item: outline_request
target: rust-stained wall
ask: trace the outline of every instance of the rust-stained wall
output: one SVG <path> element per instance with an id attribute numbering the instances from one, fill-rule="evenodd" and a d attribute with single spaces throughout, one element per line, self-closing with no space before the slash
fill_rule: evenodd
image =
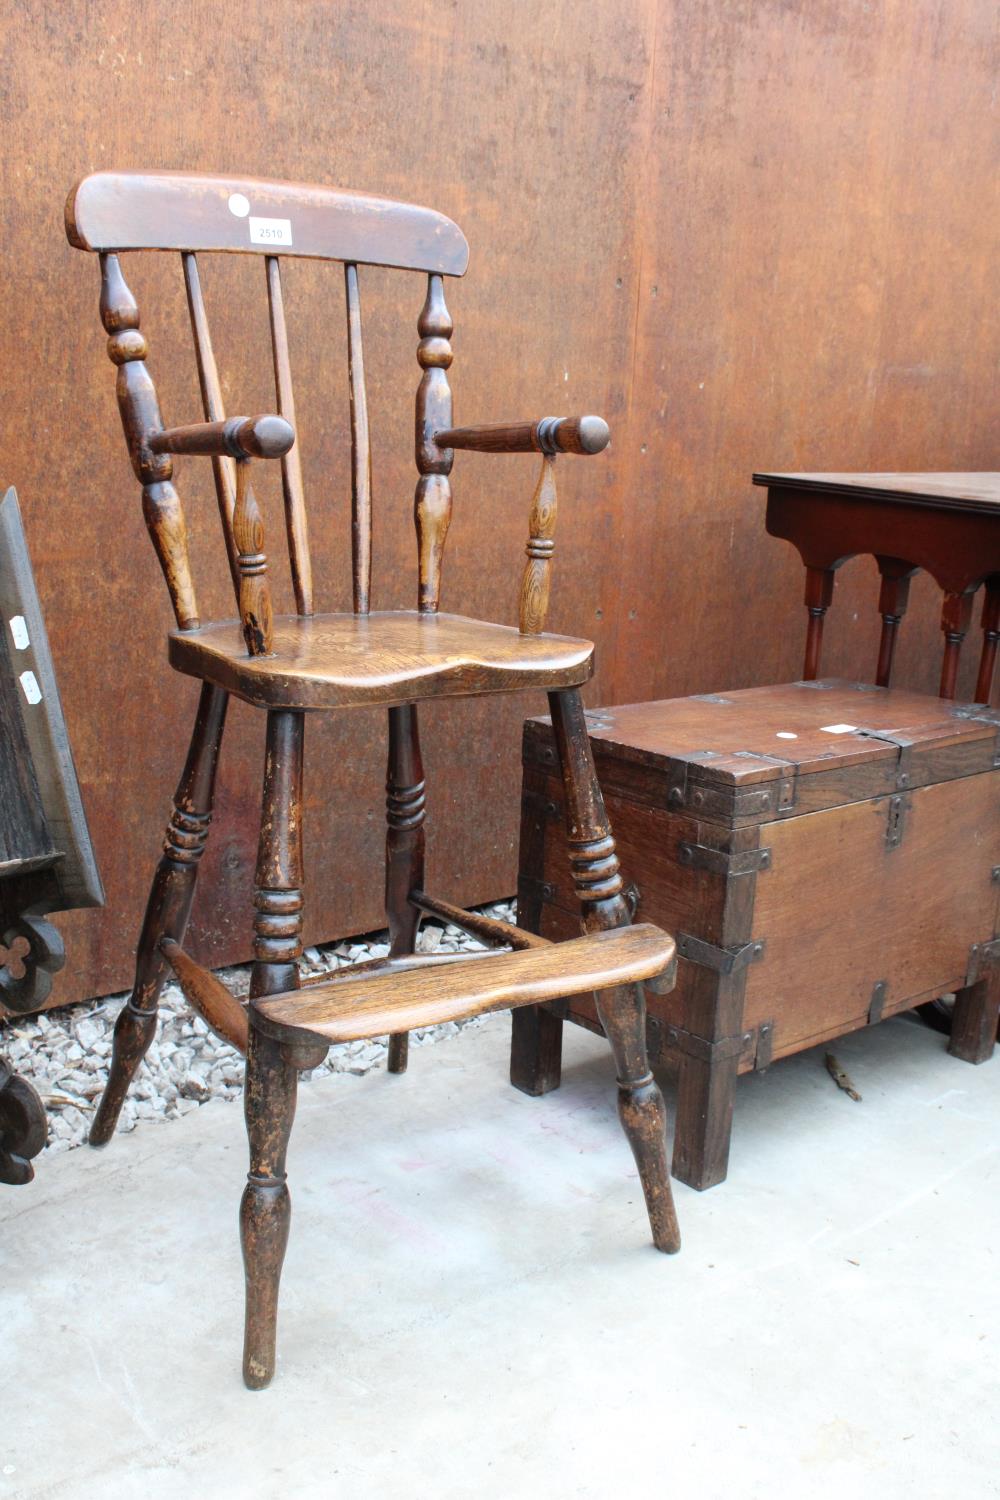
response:
<path id="1" fill-rule="evenodd" d="M 461 223 L 473 247 L 469 276 L 453 287 L 456 419 L 464 422 L 596 409 L 613 423 L 614 451 L 592 462 L 564 462 L 553 627 L 596 637 L 600 669 L 588 701 L 626 701 L 797 676 L 802 636 L 801 574 L 790 548 L 765 536 L 752 469 L 994 469 L 996 153 L 989 113 L 998 60 L 992 0 L 709 0 L 627 0 L 363 4 L 66 0 L 6 7 L 2 69 L 5 275 L 0 483 L 19 487 L 109 908 L 65 920 L 71 957 L 55 1001 L 121 988 L 197 692 L 163 661 L 168 609 L 124 453 L 96 308 L 97 263 L 67 247 L 60 222 L 66 189 L 79 174 L 104 165 L 186 168 L 312 179 L 433 204 Z M 430 789 L 430 883 L 444 893 L 478 901 L 513 889 L 520 718 L 543 707 L 532 698 L 428 708 L 423 720 Z M 308 938 L 378 925 L 384 729 L 368 712 L 308 726 Z M 286 283 L 301 437 L 323 605 L 349 604 L 347 402 L 341 281 L 336 268 L 291 262 Z M 412 410 L 420 278 L 370 271 L 362 276 L 376 461 L 376 603 L 412 602 Z M 443 607 L 513 620 L 534 462 L 458 455 Z M 236 706 L 224 750 L 216 828 L 204 864 L 191 946 L 210 963 L 246 956 L 261 747 L 260 716 Z M 203 271 L 230 411 L 271 406 L 262 266 L 241 257 Z M 130 256 L 124 266 L 139 300 L 167 421 L 199 416 L 178 261 Z M 877 637 L 872 563 L 845 567 L 828 627 L 827 671 L 869 675 Z M 190 518 L 203 614 L 230 609 L 207 463 L 188 459 L 177 473 Z M 935 590 L 918 579 L 900 650 L 900 680 L 934 688 L 938 658 Z M 277 539 L 278 497 L 271 475 L 267 519 Z"/>

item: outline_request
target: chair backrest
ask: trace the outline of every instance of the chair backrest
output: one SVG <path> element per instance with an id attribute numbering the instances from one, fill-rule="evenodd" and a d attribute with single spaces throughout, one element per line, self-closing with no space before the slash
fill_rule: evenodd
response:
<path id="1" fill-rule="evenodd" d="M 264 257 L 278 412 L 295 428 L 295 411 L 280 265 L 283 255 L 338 261 L 344 264 L 352 447 L 352 549 L 354 610 L 367 614 L 370 602 L 372 513 L 371 454 L 366 393 L 358 267 L 365 264 L 427 273 L 427 290 L 418 321 L 420 378 L 416 399 L 417 531 L 420 611 L 433 612 L 438 608 L 442 554 L 451 514 L 452 450 L 438 447 L 433 436 L 453 426 L 449 375 L 453 324 L 445 302 L 443 277 L 465 274 L 469 246 L 455 223 L 433 210 L 361 194 L 308 185 L 208 175 L 161 172 L 98 172 L 83 179 L 71 190 L 66 207 L 66 231 L 71 245 L 100 254 L 100 309 L 111 360 L 118 368 L 117 395 L 133 468 L 142 486 L 145 518 L 164 573 L 179 627 L 197 628 L 198 617 L 182 507 L 172 483 L 172 458 L 155 440 L 164 432 L 136 302 L 122 274 L 119 253 L 136 250 L 178 251 L 181 255 L 206 423 L 221 423 L 226 416 L 198 269 L 199 252 L 251 253 Z M 281 460 L 287 539 L 296 608 L 304 616 L 314 611 L 306 509 L 297 439 Z M 237 602 L 240 598 L 240 576 L 239 507 L 237 468 L 230 450 L 212 453 L 216 491 Z"/>

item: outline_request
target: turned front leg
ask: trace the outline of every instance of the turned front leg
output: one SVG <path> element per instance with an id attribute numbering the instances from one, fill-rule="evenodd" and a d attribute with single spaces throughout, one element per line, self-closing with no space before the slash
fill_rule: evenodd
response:
<path id="1" fill-rule="evenodd" d="M 220 689 L 205 683 L 202 688 L 188 755 L 177 789 L 160 860 L 152 883 L 138 945 L 133 990 L 116 1021 L 109 1077 L 88 1136 L 92 1146 L 104 1146 L 111 1138 L 132 1079 L 155 1034 L 159 998 L 170 969 L 157 944 L 166 935 L 182 944 L 192 905 L 199 863 L 206 844 L 212 813 L 215 775 L 229 697 Z"/>
<path id="2" fill-rule="evenodd" d="M 385 901 L 392 959 L 414 953 L 420 914 L 409 898 L 413 891 L 423 886 L 425 842 L 425 786 L 420 748 L 416 705 L 395 706 L 388 710 L 389 734 L 386 793 L 386 808 Z M 408 1033 L 397 1033 L 389 1038 L 388 1071 L 395 1073 L 405 1073 L 408 1060 Z"/>
<path id="3" fill-rule="evenodd" d="M 303 901 L 302 814 L 302 788 L 304 715 L 293 711 L 269 711 L 267 722 L 264 785 L 255 885 L 254 954 L 250 991 L 252 998 L 298 988 L 299 979 L 296 961 L 300 956 Z"/>
<path id="4" fill-rule="evenodd" d="M 286 1177 L 286 1153 L 295 1113 L 297 1076 L 295 1067 L 283 1058 L 280 1044 L 250 1025 L 244 1093 L 244 1105 L 250 1157 L 248 1176 L 240 1207 L 240 1235 L 245 1271 L 246 1297 L 243 1378 L 249 1389 L 263 1389 L 274 1375 L 279 1282 L 289 1234 L 291 1203 Z"/>
<path id="5" fill-rule="evenodd" d="M 598 1013 L 613 1049 L 618 1077 L 618 1112 L 638 1168 L 656 1248 L 671 1254 L 681 1247 L 667 1164 L 664 1101 L 649 1066 L 646 1043 L 646 1007 L 642 985 L 617 986 L 596 996 Z M 567 837 L 574 885 L 581 904 L 585 930 L 594 931 L 631 925 L 614 843 L 594 768 L 580 692 L 574 689 L 548 694 L 565 793 Z"/>
<path id="6" fill-rule="evenodd" d="M 245 1114 L 250 1152 L 250 1170 L 240 1209 L 240 1230 L 246 1280 L 244 1380 L 252 1390 L 267 1386 L 274 1372 L 278 1288 L 289 1230 L 290 1200 L 285 1178 L 285 1155 L 294 1116 L 297 1072 L 278 1044 L 250 1024 L 245 1083 Z M 255 958 L 251 974 L 250 999 L 298 988 L 303 898 L 302 819 L 303 714 L 289 711 L 268 713 L 264 783 L 255 890 L 254 945 Z"/>

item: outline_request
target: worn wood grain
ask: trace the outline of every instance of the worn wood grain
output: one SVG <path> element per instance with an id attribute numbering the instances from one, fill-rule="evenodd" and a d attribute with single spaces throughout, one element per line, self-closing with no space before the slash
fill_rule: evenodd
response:
<path id="1" fill-rule="evenodd" d="M 510 691 L 582 683 L 591 675 L 593 650 L 591 642 L 551 636 L 524 636 L 514 628 L 442 614 L 398 611 L 361 615 L 318 615 L 308 619 L 284 616 L 273 621 L 272 655 L 247 657 L 239 627 L 229 623 L 171 635 L 170 660 L 179 670 L 205 676 L 251 703 L 312 709 L 406 702 L 413 699 Z"/>
<path id="2" fill-rule="evenodd" d="M 674 956 L 674 941 L 656 927 L 640 926 L 595 933 L 563 943 L 508 953 L 487 953 L 466 962 L 387 974 L 375 972 L 350 983 L 312 986 L 300 994 L 257 1000 L 253 1005 L 254 1022 L 280 1038 L 299 1029 L 332 1042 L 371 1037 L 520 1005 L 535 1004 L 611 984 L 627 984 L 644 980 L 668 970 Z"/>

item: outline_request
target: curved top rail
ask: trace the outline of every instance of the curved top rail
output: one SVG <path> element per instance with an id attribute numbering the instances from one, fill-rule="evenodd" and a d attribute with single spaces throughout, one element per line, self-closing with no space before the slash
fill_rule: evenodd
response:
<path id="1" fill-rule="evenodd" d="M 66 235 L 73 246 L 89 251 L 160 250 L 244 252 L 301 256 L 459 276 L 467 269 L 469 250 L 463 234 L 451 220 L 434 210 L 368 195 L 313 185 L 228 176 L 169 172 L 101 171 L 83 178 L 70 192 L 65 209 Z"/>

